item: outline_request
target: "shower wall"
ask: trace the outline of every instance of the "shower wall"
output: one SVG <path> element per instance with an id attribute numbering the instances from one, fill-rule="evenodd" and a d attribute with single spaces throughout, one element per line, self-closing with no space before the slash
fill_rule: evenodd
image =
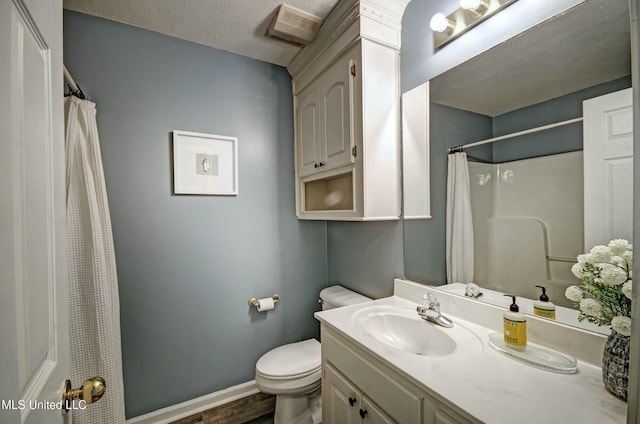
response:
<path id="1" fill-rule="evenodd" d="M 566 287 L 579 281 L 570 273 L 572 262 L 583 250 L 583 184 L 582 151 L 496 164 L 469 163 L 474 232 L 475 262 L 475 281 L 481 286 L 530 298 L 537 298 L 541 292 L 534 285 L 546 286 L 550 297 L 557 304 L 570 306 L 563 295 Z"/>

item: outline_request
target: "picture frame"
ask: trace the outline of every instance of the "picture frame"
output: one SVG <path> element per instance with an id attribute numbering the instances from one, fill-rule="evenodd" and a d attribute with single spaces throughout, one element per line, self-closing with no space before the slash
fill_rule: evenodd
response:
<path id="1" fill-rule="evenodd" d="M 231 196 L 238 195 L 238 156 L 237 137 L 233 137 L 193 132 L 174 130 L 172 134 L 173 138 L 173 160 L 174 194 L 214 195 Z"/>

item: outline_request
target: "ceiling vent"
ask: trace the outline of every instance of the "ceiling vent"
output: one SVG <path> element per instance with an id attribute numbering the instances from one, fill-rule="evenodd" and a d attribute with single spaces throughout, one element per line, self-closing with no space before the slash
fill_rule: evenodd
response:
<path id="1" fill-rule="evenodd" d="M 322 24 L 323 19 L 317 16 L 305 12 L 290 6 L 282 4 L 270 25 L 267 32 L 269 36 L 282 39 L 293 43 L 305 45 L 309 43 L 315 36 Z"/>

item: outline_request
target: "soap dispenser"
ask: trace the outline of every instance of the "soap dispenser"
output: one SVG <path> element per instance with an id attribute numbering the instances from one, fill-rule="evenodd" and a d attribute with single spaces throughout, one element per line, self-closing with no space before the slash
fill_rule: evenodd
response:
<path id="1" fill-rule="evenodd" d="M 539 285 L 535 286 L 542 289 L 542 293 L 538 301 L 534 301 L 534 315 L 546 318 L 552 319 L 556 319 L 556 308 L 554 304 L 548 300 L 550 299 L 546 294 L 546 287 Z"/>
<path id="2" fill-rule="evenodd" d="M 508 294 L 503 295 L 508 296 L 512 298 L 512 303 L 509 308 L 509 311 L 504 313 L 503 317 L 504 333 L 504 342 L 510 347 L 517 350 L 525 350 L 527 341 L 526 332 L 526 318 L 523 314 L 519 312 L 519 308 L 516 302 L 516 296 Z"/>

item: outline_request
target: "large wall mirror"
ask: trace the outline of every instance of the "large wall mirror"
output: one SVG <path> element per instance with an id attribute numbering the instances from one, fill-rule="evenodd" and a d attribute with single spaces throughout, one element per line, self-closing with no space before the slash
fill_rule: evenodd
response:
<path id="1" fill-rule="evenodd" d="M 448 290 L 441 266 L 428 266 L 435 263 L 444 265 L 445 217 L 448 148 L 504 136 L 503 140 L 467 148 L 474 235 L 474 282 L 486 290 L 485 300 L 492 301 L 489 293 L 496 292 L 495 303 L 508 305 L 508 299 L 501 296 L 500 291 L 535 300 L 541 292 L 535 285 L 544 285 L 552 301 L 561 307 L 557 320 L 605 333 L 610 330 L 578 322 L 577 313 L 564 295 L 567 286 L 580 283 L 570 272 L 576 256 L 589 248 L 591 236 L 585 234 L 585 195 L 583 137 L 583 101 L 631 88 L 629 5 L 628 0 L 588 0 L 548 20 L 440 75 L 429 82 L 431 209 L 432 219 L 405 220 L 405 273 L 407 279 L 438 285 Z M 612 174 L 618 188 L 629 197 L 603 201 L 632 203 L 632 162 L 627 162 Z M 628 228 L 614 231 L 616 237 L 631 238 L 632 207 L 619 207 Z M 523 132 L 528 134 L 513 137 L 508 135 Z"/>

